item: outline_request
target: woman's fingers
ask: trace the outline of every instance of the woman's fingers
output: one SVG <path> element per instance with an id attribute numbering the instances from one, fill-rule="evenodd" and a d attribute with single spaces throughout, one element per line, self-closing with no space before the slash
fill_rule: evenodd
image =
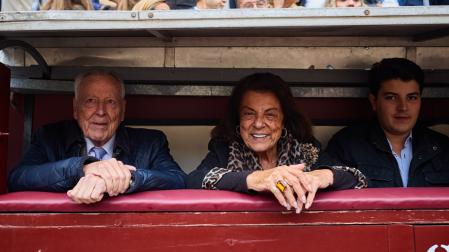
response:
<path id="1" fill-rule="evenodd" d="M 296 209 L 298 208 L 298 204 L 294 195 L 294 192 L 291 186 L 287 185 L 284 191 L 283 190 L 283 194 L 285 198 L 289 205 L 288 210 L 292 207 Z"/>
<path id="2" fill-rule="evenodd" d="M 317 179 L 310 175 L 307 176 L 310 177 L 312 181 L 311 190 L 308 192 L 307 199 L 305 206 L 306 209 L 309 209 L 311 206 L 315 197 L 316 193 L 319 188 L 319 182 Z"/>
<path id="3" fill-rule="evenodd" d="M 314 174 L 307 174 L 310 172 L 303 172 L 304 164 L 296 164 L 298 165 L 284 166 L 277 167 L 273 169 L 261 171 L 256 171 L 250 174 L 247 178 L 247 184 L 249 189 L 259 189 L 256 191 L 271 191 L 281 205 L 290 211 L 293 206 L 296 210 L 296 213 L 300 213 L 304 206 L 307 210 L 312 204 L 319 186 L 318 176 L 314 176 Z"/>
<path id="4" fill-rule="evenodd" d="M 302 186 L 309 192 L 313 190 L 313 177 L 308 174 L 307 172 L 302 172 L 298 177 L 299 180 Z"/>
<path id="5" fill-rule="evenodd" d="M 305 191 L 299 181 L 298 178 L 290 174 L 285 174 L 285 179 L 288 183 L 289 184 L 288 188 L 290 189 L 292 197 L 291 200 L 289 197 L 288 199 L 294 202 L 292 206 L 294 206 L 298 214 L 301 210 L 303 205 L 306 202 Z M 296 199 L 294 195 L 294 194 L 296 194 Z"/>
<path id="6" fill-rule="evenodd" d="M 278 189 L 274 183 L 273 184 L 270 189 L 270 190 L 281 205 L 285 207 L 288 210 L 290 210 L 291 207 L 290 206 L 287 202 L 285 198 L 283 193 Z"/>
<path id="7" fill-rule="evenodd" d="M 308 178 L 310 182 L 311 188 L 311 190 L 309 190 L 309 193 L 307 198 L 306 209 L 309 209 L 311 206 L 315 197 L 317 191 L 321 188 L 325 188 L 333 184 L 333 174 L 331 170 L 325 169 L 319 169 L 321 170 L 316 170 L 309 172 L 304 173 L 306 178 Z"/>
<path id="8" fill-rule="evenodd" d="M 320 178 L 322 177 L 316 176 L 311 172 L 303 172 L 302 169 L 297 169 L 305 167 L 302 165 L 297 165 L 293 166 L 289 166 L 284 169 L 280 169 L 282 176 L 286 179 L 293 189 L 297 196 L 297 205 L 296 212 L 299 213 L 301 212 L 303 205 L 307 210 L 311 207 L 317 192 L 320 187 Z M 285 173 L 283 170 L 287 171 L 289 173 Z"/>
<path id="9" fill-rule="evenodd" d="M 306 209 L 309 209 L 310 208 L 312 204 L 316 194 L 316 189 L 315 191 L 309 192 L 307 196 L 307 200 L 305 206 Z"/>
<path id="10" fill-rule="evenodd" d="M 304 189 L 299 183 L 295 183 L 293 187 L 296 194 L 296 200 L 297 204 L 296 213 L 300 213 L 303 207 L 303 206 L 306 202 L 306 193 Z"/>
<path id="11" fill-rule="evenodd" d="M 305 198 L 304 191 L 298 180 L 295 175 L 289 172 L 289 169 L 293 169 L 298 171 L 302 171 L 298 167 L 302 167 L 302 164 L 296 167 L 283 166 L 275 168 L 271 174 L 271 181 L 268 182 L 281 185 L 277 187 L 277 191 L 281 192 L 283 197 L 289 206 L 285 206 L 289 211 L 293 206 L 298 214 L 301 210 L 304 202 L 305 202 Z M 297 196 L 299 200 L 296 199 L 295 192 Z"/>

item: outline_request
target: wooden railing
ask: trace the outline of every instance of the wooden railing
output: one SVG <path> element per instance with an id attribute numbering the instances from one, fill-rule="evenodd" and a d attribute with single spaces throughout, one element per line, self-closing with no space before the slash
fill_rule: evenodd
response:
<path id="1" fill-rule="evenodd" d="M 449 245 L 449 188 L 386 188 L 380 189 L 349 190 L 330 192 L 320 192 L 310 210 L 305 210 L 299 215 L 285 210 L 269 195 L 247 195 L 223 191 L 188 190 L 152 191 L 110 198 L 94 205 L 79 205 L 74 203 L 63 193 L 23 192 L 0 195 L 0 246 L 3 251 L 186 251 L 370 251 L 444 251 L 443 246 Z"/>

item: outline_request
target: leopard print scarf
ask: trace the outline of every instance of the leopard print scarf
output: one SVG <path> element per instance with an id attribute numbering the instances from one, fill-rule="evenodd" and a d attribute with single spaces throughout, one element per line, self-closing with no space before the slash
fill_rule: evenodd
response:
<path id="1" fill-rule="evenodd" d="M 202 184 L 202 189 L 218 189 L 216 185 L 224 175 L 231 172 L 235 172 L 251 170 L 262 170 L 262 168 L 255 153 L 248 148 L 241 139 L 231 142 L 229 148 L 229 156 L 227 166 L 226 168 L 219 167 L 215 167 L 208 172 L 204 178 Z M 319 149 L 311 143 L 301 143 L 289 133 L 286 134 L 278 140 L 278 157 L 276 166 L 289 165 L 304 163 L 306 172 L 311 170 L 311 166 L 318 160 L 319 153 Z M 356 188 L 363 188 L 367 186 L 367 182 L 365 176 L 358 170 L 354 168 L 343 166 L 332 166 L 331 169 L 348 171 L 352 173 L 357 177 L 359 182 Z"/>

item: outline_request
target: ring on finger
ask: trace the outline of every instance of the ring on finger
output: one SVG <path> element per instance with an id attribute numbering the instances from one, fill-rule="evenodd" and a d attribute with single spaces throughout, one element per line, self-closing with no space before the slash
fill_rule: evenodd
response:
<path id="1" fill-rule="evenodd" d="M 282 180 L 278 180 L 276 183 L 276 187 L 282 192 L 283 192 L 287 189 L 288 185 L 286 181 Z"/>

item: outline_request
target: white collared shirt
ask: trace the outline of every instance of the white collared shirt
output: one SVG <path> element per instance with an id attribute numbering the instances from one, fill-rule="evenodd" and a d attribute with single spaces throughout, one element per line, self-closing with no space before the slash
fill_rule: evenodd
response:
<path id="1" fill-rule="evenodd" d="M 409 170 L 411 161 L 413 157 L 412 144 L 412 133 L 411 131 L 409 135 L 406 139 L 403 147 L 400 153 L 399 154 L 395 153 L 390 142 L 387 138 L 391 151 L 397 162 L 402 180 L 403 184 L 403 187 L 407 187 L 408 183 Z"/>

